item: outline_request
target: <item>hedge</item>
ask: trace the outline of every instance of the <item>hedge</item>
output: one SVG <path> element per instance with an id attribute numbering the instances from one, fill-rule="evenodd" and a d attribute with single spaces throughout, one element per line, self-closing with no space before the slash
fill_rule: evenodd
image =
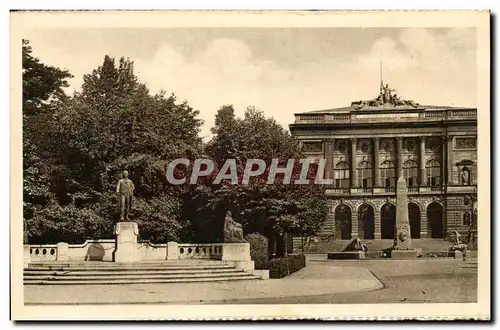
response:
<path id="1" fill-rule="evenodd" d="M 281 278 L 289 275 L 305 267 L 306 266 L 305 255 L 301 254 L 294 254 L 279 258 L 275 258 L 269 261 L 270 278 Z"/>
<path id="2" fill-rule="evenodd" d="M 268 261 L 269 263 L 268 254 L 268 239 L 264 236 L 258 233 L 253 233 L 246 236 L 245 239 L 249 242 L 250 246 L 250 250 L 251 258 L 255 263 L 255 269 L 260 270 L 264 269 L 268 269 Z"/>

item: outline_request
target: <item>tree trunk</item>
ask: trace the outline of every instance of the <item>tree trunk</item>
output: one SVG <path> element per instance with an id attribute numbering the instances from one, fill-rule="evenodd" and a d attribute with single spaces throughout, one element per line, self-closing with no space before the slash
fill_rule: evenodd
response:
<path id="1" fill-rule="evenodd" d="M 274 257 L 276 244 L 276 239 L 274 234 L 271 234 L 269 238 L 268 245 L 268 255 L 269 259 L 272 259 Z"/>
<path id="2" fill-rule="evenodd" d="M 279 257 L 284 257 L 285 255 L 285 240 L 283 235 L 277 235 L 276 248 L 276 255 Z"/>

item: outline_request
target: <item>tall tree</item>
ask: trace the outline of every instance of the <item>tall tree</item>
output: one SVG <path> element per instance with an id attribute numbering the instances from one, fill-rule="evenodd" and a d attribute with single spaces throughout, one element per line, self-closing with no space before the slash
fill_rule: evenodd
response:
<path id="1" fill-rule="evenodd" d="M 233 185 L 223 181 L 219 184 L 208 181 L 203 188 L 198 189 L 191 199 L 195 206 L 188 208 L 199 214 L 194 223 L 196 238 L 211 241 L 222 238 L 222 230 L 213 230 L 222 227 L 223 214 L 226 209 L 231 209 L 235 217 L 243 223 L 246 232 L 261 232 L 269 238 L 271 245 L 277 239 L 280 243 L 278 253 L 283 254 L 283 238 L 285 232 L 292 232 L 299 236 L 317 232 L 327 216 L 326 201 L 322 187 L 314 185 L 316 167 L 312 166 L 309 173 L 310 185 L 298 185 L 293 183 L 299 178 L 300 168 L 298 160 L 303 157 L 297 141 L 272 118 L 266 118 L 263 112 L 251 107 L 246 110 L 244 118 L 240 119 L 235 117 L 232 106 L 222 106 L 215 117 L 215 125 L 212 131 L 215 135 L 206 147 L 206 153 L 215 160 L 219 168 L 228 159 L 236 159 L 240 185 Z M 269 169 L 272 159 L 280 159 L 280 166 L 284 166 L 289 159 L 295 160 L 291 184 L 283 184 L 283 175 L 278 175 L 273 184 L 267 184 Z M 262 159 L 266 165 L 266 171 L 258 177 L 252 178 L 248 185 L 241 185 L 241 177 L 248 159 Z"/>
<path id="2" fill-rule="evenodd" d="M 57 178 L 53 192 L 56 203 L 52 209 L 39 212 L 33 221 L 38 223 L 31 227 L 39 229 L 34 235 L 41 239 L 43 230 L 57 232 L 58 228 L 76 228 L 78 233 L 59 231 L 60 235 L 74 241 L 78 236 L 81 241 L 87 235 L 112 236 L 112 226 L 117 217 L 116 181 L 123 170 L 128 170 L 131 178 L 136 184 L 134 203 L 132 207 L 132 219 L 140 225 L 142 238 L 161 241 L 179 238 L 182 225 L 180 213 L 182 189 L 167 184 L 165 176 L 166 167 L 170 160 L 195 154 L 201 151 L 202 144 L 198 134 L 201 122 L 197 117 L 198 113 L 185 102 L 177 102 L 174 95 L 166 96 L 165 91 L 152 96 L 144 84 L 140 83 L 134 73 L 132 61 L 122 58 L 117 62 L 109 56 L 105 56 L 103 64 L 85 76 L 81 91 L 57 110 L 51 132 L 52 141 L 56 141 L 58 173 L 53 173 Z M 67 225 L 75 221 L 85 224 L 85 228 Z M 51 223 L 45 219 L 52 219 L 53 227 L 47 228 Z"/>
<path id="3" fill-rule="evenodd" d="M 38 58 L 33 55 L 33 50 L 28 40 L 22 39 L 22 70 L 23 92 L 22 108 L 23 120 L 23 188 L 24 218 L 31 218 L 35 212 L 45 206 L 52 199 L 51 187 L 54 181 L 51 173 L 53 169 L 54 153 L 51 146 L 49 133 L 57 107 L 67 101 L 67 97 L 63 89 L 69 86 L 68 81 L 72 76 L 68 71 L 42 63 Z"/>

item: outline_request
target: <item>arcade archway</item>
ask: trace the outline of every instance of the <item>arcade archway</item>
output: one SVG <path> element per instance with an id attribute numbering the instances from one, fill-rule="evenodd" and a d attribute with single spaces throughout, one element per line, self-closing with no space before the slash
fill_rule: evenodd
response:
<path id="1" fill-rule="evenodd" d="M 408 206 L 408 212 L 410 227 L 411 234 L 411 238 L 419 239 L 420 237 L 421 220 L 420 207 L 415 203 L 409 203 Z"/>
<path id="2" fill-rule="evenodd" d="M 351 211 L 348 206 L 344 204 L 339 204 L 335 209 L 335 239 L 349 240 L 351 237 L 352 224 L 351 217 Z"/>
<path id="3" fill-rule="evenodd" d="M 427 219 L 428 223 L 429 237 L 434 238 L 444 238 L 444 225 L 443 216 L 444 218 L 443 206 L 439 203 L 433 202 L 427 206 Z"/>
<path id="4" fill-rule="evenodd" d="M 382 206 L 381 211 L 381 239 L 393 239 L 394 235 L 396 220 L 396 208 L 393 204 L 387 203 Z"/>
<path id="5" fill-rule="evenodd" d="M 374 233 L 375 229 L 374 222 L 374 210 L 372 206 L 368 204 L 362 204 L 358 210 L 358 234 L 359 238 L 368 239 L 374 239 Z"/>

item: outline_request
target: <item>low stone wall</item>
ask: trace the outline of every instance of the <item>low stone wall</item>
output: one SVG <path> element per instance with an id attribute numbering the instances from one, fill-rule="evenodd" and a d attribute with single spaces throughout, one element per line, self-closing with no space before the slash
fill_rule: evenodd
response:
<path id="1" fill-rule="evenodd" d="M 114 239 L 102 239 L 98 240 L 88 240 L 81 244 L 73 244 L 61 243 L 49 245 L 25 245 L 25 259 L 29 259 L 30 262 L 65 261 L 113 261 L 113 253 L 116 248 L 116 243 Z M 192 259 L 221 260 L 223 253 L 223 243 L 210 244 L 198 243 L 182 243 L 170 242 L 166 244 L 154 244 L 147 241 L 137 242 L 138 253 L 141 261 Z"/>
<path id="2" fill-rule="evenodd" d="M 68 245 L 68 261 L 113 261 L 113 257 L 112 254 L 115 248 L 115 243 L 114 239 L 103 239 L 99 240 L 88 240 L 82 244 L 78 245 Z M 58 261 L 65 261 L 64 254 L 60 253 L 58 256 Z"/>
<path id="3" fill-rule="evenodd" d="M 115 227 L 116 239 L 88 240 L 82 244 L 69 244 L 62 242 L 55 245 L 24 245 L 24 265 L 34 262 L 68 261 L 106 261 L 124 263 L 132 263 L 142 261 L 180 260 L 190 259 L 222 260 L 234 264 L 236 268 L 247 270 L 254 270 L 254 263 L 250 257 L 250 243 L 217 243 L 213 244 L 199 243 L 183 243 L 169 242 L 165 244 L 154 244 L 148 241 L 139 241 L 139 230 L 136 222 L 118 222 Z"/>

